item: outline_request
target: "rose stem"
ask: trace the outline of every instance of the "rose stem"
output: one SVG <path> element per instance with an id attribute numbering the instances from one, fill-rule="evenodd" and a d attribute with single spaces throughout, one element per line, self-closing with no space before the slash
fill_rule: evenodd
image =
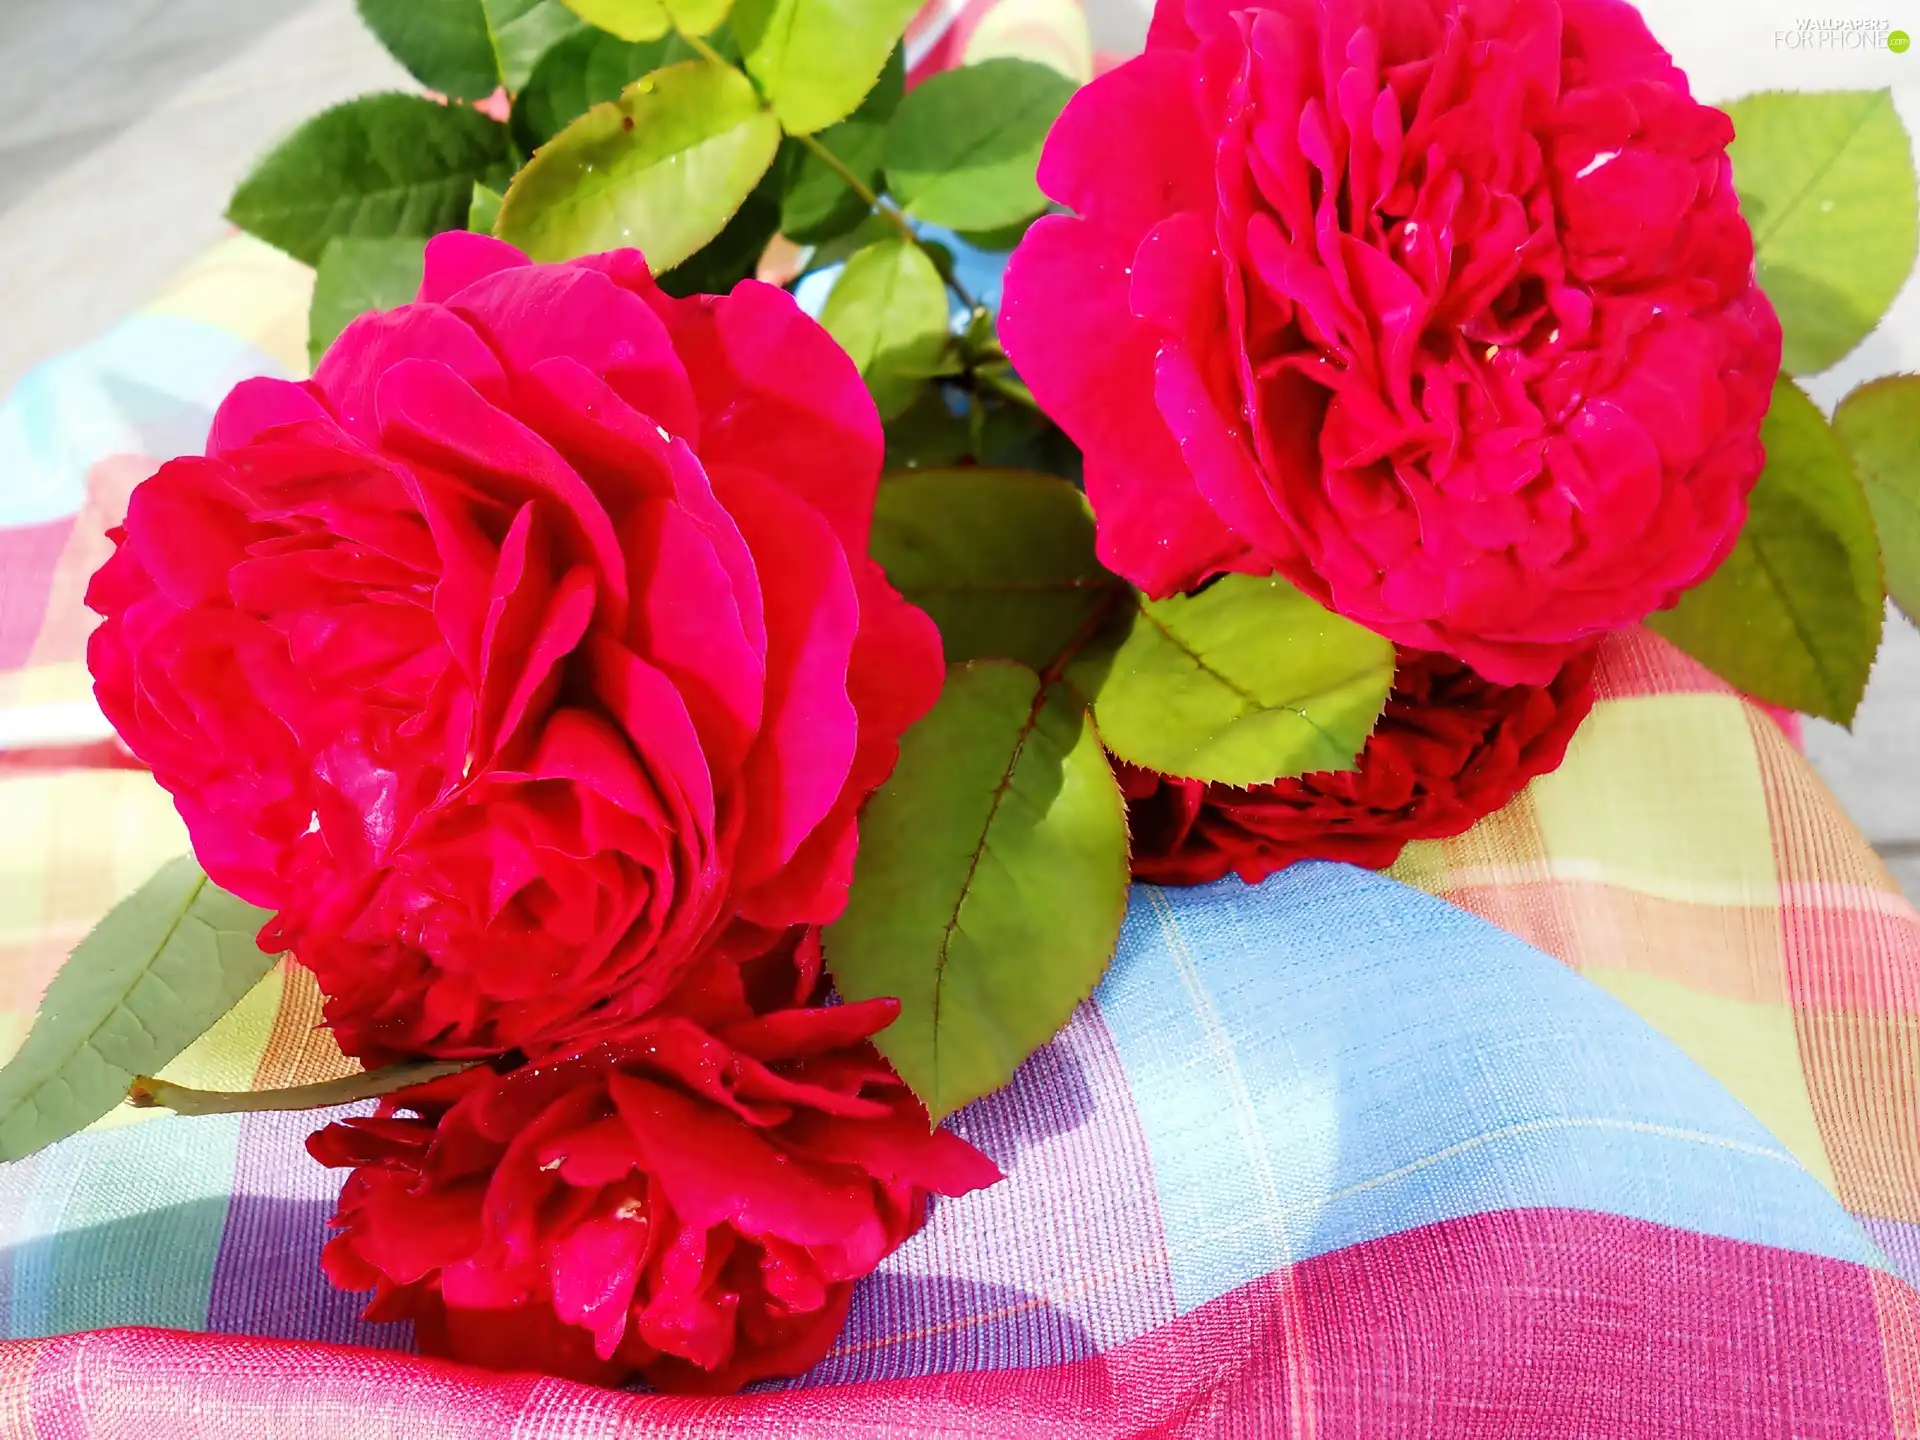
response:
<path id="1" fill-rule="evenodd" d="M 247 1092 L 203 1091 L 147 1076 L 136 1077 L 128 1089 L 127 1102 L 135 1108 L 164 1108 L 183 1115 L 195 1115 L 322 1108 L 375 1097 L 471 1068 L 474 1061 L 409 1062 L 354 1074 L 338 1079 L 291 1087 Z"/>

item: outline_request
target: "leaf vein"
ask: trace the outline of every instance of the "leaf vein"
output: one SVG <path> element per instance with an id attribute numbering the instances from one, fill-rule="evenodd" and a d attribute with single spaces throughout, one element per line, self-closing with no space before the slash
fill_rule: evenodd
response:
<path id="1" fill-rule="evenodd" d="M 151 957 L 143 965 L 137 966 L 122 992 L 94 1026 L 80 1035 L 49 1075 L 40 1080 L 18 1100 L 10 1114 L 27 1105 L 37 1105 L 38 1097 L 52 1080 L 59 1079 L 65 1084 L 64 1069 L 89 1048 L 110 1068 L 124 1072 L 124 1068 L 111 1060 L 98 1044 L 98 1036 L 115 1015 L 121 1012 L 190 915 L 191 909 L 209 881 L 203 873 L 193 883 L 179 911 L 167 926 Z"/>
<path id="2" fill-rule="evenodd" d="M 1864 128 L 1874 112 L 1876 93 L 1867 100 L 1855 122 L 1824 164 L 1820 166 L 1771 221 L 1762 235 L 1755 239 L 1755 253 L 1757 257 L 1787 221 L 1795 215 L 1814 190 L 1839 162 Z"/>
<path id="3" fill-rule="evenodd" d="M 1017 133 L 1033 119 L 1049 109 L 1051 97 L 1043 95 L 1027 95 L 1019 106 L 1003 115 L 1001 124 L 977 135 L 943 166 L 943 173 L 936 178 L 936 184 L 958 179 L 963 180 L 973 161 L 992 146 L 1002 141 L 1009 132 Z M 1000 164 L 1019 157 L 1017 152 L 1013 155 L 987 155 L 987 164 Z"/>
<path id="4" fill-rule="evenodd" d="M 943 927 L 936 959 L 931 1019 L 933 1091 L 940 1096 L 940 1011 L 951 944 L 1000 809 L 1011 788 L 1013 777 L 1049 696 L 1050 686 L 1036 676 L 1038 682 L 1033 702 L 1016 735 L 1009 757 L 993 793 L 979 839 L 973 847 L 961 885 L 949 915 Z"/>
<path id="5" fill-rule="evenodd" d="M 1843 701 L 1821 659 L 1822 651 L 1807 629 L 1797 608 L 1792 602 L 1791 591 L 1767 556 L 1758 538 L 1753 536 L 1750 547 L 1756 562 L 1776 596 L 1811 664 L 1812 669 L 1829 702 L 1836 710 L 1844 708 Z"/>
<path id="6" fill-rule="evenodd" d="M 1205 658 L 1159 618 L 1148 605 L 1142 604 L 1139 613 L 1145 618 L 1172 644 L 1189 657 L 1198 669 L 1229 690 L 1247 706 L 1255 710 L 1269 708 L 1265 703 L 1229 676 L 1211 666 Z"/>

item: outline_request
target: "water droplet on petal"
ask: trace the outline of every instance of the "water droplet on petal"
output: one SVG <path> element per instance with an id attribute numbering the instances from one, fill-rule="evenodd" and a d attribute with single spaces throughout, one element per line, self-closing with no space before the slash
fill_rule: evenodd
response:
<path id="1" fill-rule="evenodd" d="M 1601 151 L 1576 173 L 1575 179 L 1583 179 L 1609 164 L 1621 153 L 1617 150 Z"/>

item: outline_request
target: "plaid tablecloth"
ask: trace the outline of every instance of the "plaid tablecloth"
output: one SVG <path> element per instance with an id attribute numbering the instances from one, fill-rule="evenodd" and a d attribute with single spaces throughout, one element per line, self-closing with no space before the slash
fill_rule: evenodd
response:
<path id="1" fill-rule="evenodd" d="M 338 1177 L 310 1162 L 299 1143 L 324 1115 L 176 1118 L 129 1111 L 0 1175 L 0 1431 L 11 1437 L 524 1437 L 698 1435 L 1279 1435 L 1313 1437 L 1920 1437 L 1920 921 L 1776 722 L 1649 634 L 1607 646 L 1598 705 L 1561 769 L 1461 840 L 1413 846 L 1389 879 L 1333 864 L 1296 866 L 1259 887 L 1137 888 L 1111 977 L 1014 1084 L 954 1122 L 1007 1170 L 1004 1185 L 937 1207 L 927 1227 L 862 1287 L 840 1346 L 799 1385 L 723 1401 L 668 1400 L 467 1370 L 411 1356 L 405 1328 L 365 1324 L 315 1263 Z M 307 272 L 247 239 L 231 239 L 142 314 L 35 373 L 0 410 L 0 938 L 0 1054 L 23 1034 L 46 980 L 88 926 L 186 841 L 166 798 L 143 771 L 121 765 L 88 701 L 81 593 L 130 488 L 164 456 L 199 445 L 213 404 L 236 378 L 301 366 Z M 166 1073 L 199 1086 L 284 1085 L 343 1072 L 304 972 L 278 971 Z"/>

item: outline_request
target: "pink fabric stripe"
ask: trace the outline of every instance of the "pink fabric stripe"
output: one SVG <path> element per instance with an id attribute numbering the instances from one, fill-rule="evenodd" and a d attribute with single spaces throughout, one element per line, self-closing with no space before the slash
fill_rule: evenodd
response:
<path id="1" fill-rule="evenodd" d="M 1500 1212 L 1412 1231 L 1332 1254 L 1304 1269 L 1302 1306 L 1313 1353 L 1310 1378 L 1320 1439 L 1393 1435 L 1607 1437 L 1611 1440 L 1661 1440 L 1678 1435 L 1711 1435 L 1720 1440 L 1859 1440 L 1894 1435 L 1870 1271 L 1851 1264 L 1594 1213 L 1535 1211 Z M 1273 1377 L 1250 1377 L 1232 1413 L 1258 1408 L 1258 1387 L 1278 1392 Z"/>
<path id="2" fill-rule="evenodd" d="M 56 566 L 75 523 L 74 515 L 43 523 L 0 529 L 0 670 L 18 669 L 26 663 L 40 634 Z"/>
<path id="3" fill-rule="evenodd" d="M 1920 919 L 1904 895 L 1851 884 L 1784 883 L 1780 888 L 1782 903 L 1780 922 L 1790 1003 L 1798 1010 L 1846 1011 L 1866 1015 L 1920 1015 Z"/>
<path id="4" fill-rule="evenodd" d="M 940 3 L 925 6 L 908 29 L 907 40 L 909 63 L 907 82 L 910 87 L 919 83 L 930 75 L 957 66 L 961 61 L 967 40 L 986 14 L 994 8 L 999 0 L 944 0 Z"/>
<path id="5" fill-rule="evenodd" d="M 85 743 L 0 750 L 0 780 L 14 775 L 77 769 L 121 769 L 142 770 L 149 768 L 126 751 L 117 739 Z"/>
<path id="6" fill-rule="evenodd" d="M 1859 1267 L 1585 1212 L 1515 1211 L 1444 1223 L 1333 1253 L 1238 1290 L 1105 1355 L 1016 1373 L 985 1371 L 711 1400 L 637 1396 L 355 1349 L 142 1330 L 105 1331 L 38 1342 L 31 1389 L 36 1440 L 89 1436 L 173 1440 L 202 1436 L 207 1415 L 245 1415 L 249 1440 L 312 1435 L 315 1416 L 352 1416 L 354 1436 L 494 1438 L 535 1417 L 584 1433 L 724 1436 L 936 1430 L 1069 1437 L 1309 1433 L 1321 1440 L 1417 1435 L 1442 1440 L 1523 1436 L 1658 1440 L 1689 1434 L 1732 1440 L 1877 1440 L 1894 1434 L 1870 1273 Z M 1920 1300 L 1902 1286 L 1903 1324 L 1920 1322 Z M 1290 1350 L 1285 1335 L 1305 1334 L 1305 1351 Z M 22 1397 L 0 1391 L 0 1414 Z M 112 1401 L 89 1417 L 91 1395 Z"/>

